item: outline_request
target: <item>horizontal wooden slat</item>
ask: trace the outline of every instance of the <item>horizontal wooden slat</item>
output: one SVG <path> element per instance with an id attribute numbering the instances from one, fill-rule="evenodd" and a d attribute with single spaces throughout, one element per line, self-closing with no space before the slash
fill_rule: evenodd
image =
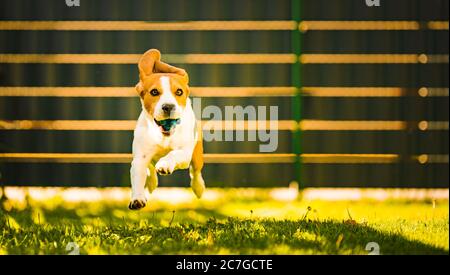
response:
<path id="1" fill-rule="evenodd" d="M 302 87 L 302 95 L 308 96 L 321 97 L 398 97 L 416 95 L 423 97 L 449 97 L 449 88 L 430 88 L 424 87 L 417 89 L 406 88 L 398 87 Z M 0 92 L 1 94 L 1 87 Z"/>
<path id="2" fill-rule="evenodd" d="M 130 163 L 133 155 L 126 153 L 34 153 L 0 153 L 0 161 L 7 162 L 47 163 Z M 341 164 L 376 164 L 395 163 L 402 160 L 400 155 L 394 154 L 301 154 L 300 156 L 302 163 L 311 164 L 315 163 L 318 164 L 334 163 Z M 257 153 L 253 154 L 205 154 L 204 157 L 206 163 L 294 163 L 297 155 L 288 153 L 284 154 L 276 154 L 278 153 L 268 154 Z M 448 163 L 449 159 L 449 155 L 421 155 L 419 156 L 411 156 L 410 161 L 416 161 L 422 164 L 431 163 Z"/>
<path id="3" fill-rule="evenodd" d="M 287 20 L 269 21 L 195 21 L 173 22 L 124 21 L 27 21 L 16 20 L 12 21 L 0 21 L 0 30 L 44 30 L 67 31 L 237 31 L 260 30 L 294 30 L 298 28 L 301 32 L 311 30 L 317 31 L 324 30 L 360 30 L 364 31 L 371 30 L 418 30 L 422 29 L 439 30 L 449 30 L 449 25 L 448 21 L 431 21 L 427 22 L 411 21 L 303 21 L 298 24 L 294 21 Z"/>
<path id="4" fill-rule="evenodd" d="M 142 54 L 0 54 L 0 63 L 43 63 L 66 64 L 137 64 L 138 61 Z M 171 63 L 194 64 L 275 64 L 292 63 L 296 62 L 296 54 L 163 54 L 162 59 L 166 62 Z"/>
<path id="5" fill-rule="evenodd" d="M 417 95 L 421 97 L 449 97 L 449 88 L 432 88 L 422 87 L 418 89 L 407 88 L 397 87 L 302 87 L 302 95 L 318 97 L 395 97 L 410 96 Z"/>
<path id="6" fill-rule="evenodd" d="M 38 87 L 20 86 L 18 87 L 0 87 L 0 96 L 27 97 L 138 97 L 135 87 Z"/>
<path id="7" fill-rule="evenodd" d="M 288 130 L 293 131 L 300 127 L 300 130 L 307 131 L 398 131 L 410 129 L 412 124 L 406 121 L 358 121 L 320 120 L 303 120 L 298 123 L 292 120 L 264 121 L 249 121 L 245 120 L 227 121 L 219 121 L 210 120 L 206 121 L 202 121 L 203 130 L 281 130 L 279 131 Z M 136 124 L 136 120 L 0 120 L 0 130 L 115 130 L 120 131 L 127 130 L 129 131 L 134 129 Z M 448 130 L 449 126 L 448 121 L 420 121 L 415 128 L 423 131 L 428 130 Z"/>
<path id="8" fill-rule="evenodd" d="M 129 163 L 132 159 L 132 155 L 128 153 L 0 153 L 0 160 L 8 162 L 19 162 L 42 163 L 86 163 Z"/>
<path id="9" fill-rule="evenodd" d="M 398 87 L 302 87 L 301 91 L 303 96 L 326 97 L 398 97 L 412 95 L 416 94 L 422 97 L 449 97 L 449 88 L 431 88 L 423 87 L 419 89 L 415 89 Z M 17 87 L 0 87 L 0 96 L 29 97 L 138 97 L 134 87 L 41 87 L 19 86 Z M 258 96 L 265 97 L 287 97 L 294 96 L 297 89 L 294 87 L 256 87 L 190 87 L 191 96 L 196 97 L 254 97 Z"/>
<path id="10" fill-rule="evenodd" d="M 433 163 L 449 163 L 449 155 L 445 155 L 441 154 L 442 155 L 437 155 L 421 154 L 423 155 L 413 156 L 413 159 L 417 160 L 418 162 L 422 164 Z"/>
<path id="11" fill-rule="evenodd" d="M 302 54 L 299 58 L 300 62 L 304 64 L 395 64 L 438 63 L 449 63 L 449 55 L 404 54 Z M 0 54 L 0 63 L 42 63 L 65 64 L 136 64 L 141 56 L 141 54 Z M 297 56 L 294 54 L 165 54 L 162 59 L 169 63 L 192 64 L 288 64 L 295 63 Z"/>
<path id="12" fill-rule="evenodd" d="M 296 161 L 296 157 L 295 154 L 205 154 L 204 156 L 205 162 L 210 163 L 292 163 Z"/>
<path id="13" fill-rule="evenodd" d="M 294 87 L 191 87 L 191 95 L 199 97 L 251 97 L 255 96 L 274 97 L 286 97 L 295 95 L 297 89 Z"/>
<path id="14" fill-rule="evenodd" d="M 137 97 L 137 93 L 134 87 L 0 87 L 0 96 L 22 96 L 26 97 L 30 96 L 43 97 Z M 190 87 L 190 95 L 194 97 L 241 97 L 264 96 L 292 96 L 296 90 L 294 87 Z"/>
<path id="15" fill-rule="evenodd" d="M 343 31 L 341 30 L 364 31 L 371 31 L 375 30 L 382 31 L 407 31 L 424 29 L 439 30 L 449 30 L 449 25 L 448 21 L 432 21 L 423 23 L 418 21 L 302 21 L 299 25 L 299 30 L 303 32 L 310 31 L 336 30 Z"/>
<path id="16" fill-rule="evenodd" d="M 127 153 L 120 154 L 106 153 L 91 153 L 87 154 L 73 153 L 0 153 L 0 161 L 15 162 L 46 162 L 69 163 L 130 163 L 132 159 L 132 155 Z M 295 161 L 295 154 L 205 154 L 204 157 L 205 162 L 210 163 L 290 163 Z"/>
<path id="17" fill-rule="evenodd" d="M 423 87 L 418 90 L 418 94 L 422 97 L 448 97 L 449 95 L 449 88 L 431 88 Z"/>
<path id="18" fill-rule="evenodd" d="M 316 131 L 325 130 L 329 130 L 333 131 L 337 130 L 366 131 L 375 131 L 386 130 L 395 131 L 406 130 L 408 125 L 407 121 L 345 121 L 323 120 L 304 120 L 300 122 L 300 130 L 312 130 Z"/>
<path id="19" fill-rule="evenodd" d="M 228 130 L 226 131 L 235 130 L 273 130 L 271 131 L 277 130 L 284 131 L 288 130 L 293 131 L 298 128 L 298 124 L 293 120 L 266 121 L 216 121 L 210 120 L 208 121 L 202 121 L 203 129 L 207 131 L 210 130 Z"/>
<path id="20" fill-rule="evenodd" d="M 158 22 L 136 21 L 0 21 L 0 30 L 46 30 L 69 31 L 236 31 L 259 30 L 294 30 L 298 27 L 296 21 L 196 21 L 174 22 Z"/>
<path id="21" fill-rule="evenodd" d="M 449 130 L 449 122 L 447 121 L 422 121 L 418 123 L 418 128 L 423 131 L 430 130 Z"/>
<path id="22" fill-rule="evenodd" d="M 0 123 L 0 129 L 3 130 L 113 130 L 117 131 L 124 130 L 132 130 L 135 128 L 136 122 L 135 120 L 18 120 L 10 121 L 2 120 Z"/>
<path id="23" fill-rule="evenodd" d="M 427 27 L 430 29 L 435 30 L 449 30 L 449 21 L 431 21 L 427 23 Z"/>
<path id="24" fill-rule="evenodd" d="M 319 97 L 399 97 L 406 94 L 406 89 L 398 87 L 302 87 L 302 94 L 305 95 Z"/>
<path id="25" fill-rule="evenodd" d="M 437 55 L 415 54 L 304 54 L 299 57 L 301 63 L 306 64 L 415 64 L 419 63 L 423 64 L 428 63 L 449 63 L 449 55 Z"/>
<path id="26" fill-rule="evenodd" d="M 0 129 L 5 130 L 120 130 L 133 130 L 136 124 L 136 120 L 26 120 L 6 121 L 0 121 Z M 202 121 L 204 131 L 205 130 L 213 129 L 216 130 L 253 130 L 257 129 L 290 130 L 294 130 L 297 124 L 293 121 L 276 121 L 275 125 L 272 128 L 269 121 L 254 122 L 248 121 Z"/>
<path id="27" fill-rule="evenodd" d="M 302 154 L 302 162 L 305 163 L 394 163 L 399 161 L 399 155 L 395 154 Z"/>
<path id="28" fill-rule="evenodd" d="M 0 120 L 0 130 L 115 130 L 119 131 L 124 130 L 134 130 L 136 124 L 136 120 L 13 120 L 15 121 Z M 255 130 L 259 129 L 264 130 L 295 130 L 297 127 L 297 122 L 288 120 L 272 121 L 211 121 L 202 121 L 204 131 L 205 130 Z"/>

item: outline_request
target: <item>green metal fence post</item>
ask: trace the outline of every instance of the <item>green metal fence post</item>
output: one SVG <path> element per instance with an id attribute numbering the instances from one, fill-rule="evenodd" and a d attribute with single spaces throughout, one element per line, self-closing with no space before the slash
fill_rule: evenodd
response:
<path id="1" fill-rule="evenodd" d="M 291 43 L 292 51 L 296 56 L 296 61 L 292 64 L 291 73 L 291 78 L 292 86 L 295 87 L 295 95 L 292 100 L 292 105 L 293 119 L 299 124 L 301 117 L 301 66 L 299 57 L 301 52 L 301 35 L 298 27 L 300 22 L 301 12 L 301 0 L 291 0 L 291 12 L 292 20 L 296 22 L 296 28 L 292 31 L 291 38 Z M 301 132 L 298 126 L 293 133 L 293 152 L 296 156 L 295 166 L 294 164 L 295 173 L 294 171 L 295 179 L 301 188 L 302 184 L 300 183 L 301 171 L 301 160 L 300 156 L 301 150 Z"/>

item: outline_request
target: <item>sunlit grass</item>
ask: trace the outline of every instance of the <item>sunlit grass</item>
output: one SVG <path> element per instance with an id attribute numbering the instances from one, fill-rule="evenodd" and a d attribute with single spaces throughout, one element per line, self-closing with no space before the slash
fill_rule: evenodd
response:
<path id="1" fill-rule="evenodd" d="M 183 200 L 178 203 L 162 200 L 150 200 L 149 205 L 141 211 L 129 211 L 125 200 L 86 202 L 69 202 L 57 197 L 45 200 L 3 201 L 0 213 L 0 254 L 67 254 L 66 245 L 74 241 L 80 248 L 80 254 L 289 254 L 367 254 L 365 247 L 368 242 L 378 242 L 381 254 L 448 254 L 449 236 L 448 200 L 432 201 L 333 201 L 307 200 L 279 201 L 264 195 L 248 198 L 234 194 L 236 190 L 213 199 L 197 200 Z"/>

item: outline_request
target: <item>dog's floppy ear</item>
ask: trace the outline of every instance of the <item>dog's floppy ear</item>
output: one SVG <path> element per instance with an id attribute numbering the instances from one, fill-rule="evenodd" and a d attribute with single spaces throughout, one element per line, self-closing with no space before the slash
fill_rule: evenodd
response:
<path id="1" fill-rule="evenodd" d="M 161 61 L 161 53 L 156 49 L 151 49 L 146 52 L 143 55 L 140 59 L 138 65 L 139 69 L 140 79 L 143 82 L 145 78 L 149 76 L 153 73 L 173 73 L 182 76 L 183 80 L 188 84 L 189 78 L 187 72 L 183 69 L 175 67 Z"/>
<path id="2" fill-rule="evenodd" d="M 159 60 L 155 62 L 154 71 L 154 72 L 163 73 L 171 73 L 181 75 L 186 84 L 188 84 L 189 80 L 188 74 L 187 73 L 184 69 L 178 68 L 174 66 L 170 65 Z"/>
<path id="3" fill-rule="evenodd" d="M 140 59 L 138 64 L 140 80 L 143 82 L 145 78 L 149 76 L 154 72 L 156 72 L 155 69 L 155 62 L 159 61 L 161 57 L 161 53 L 156 49 L 151 49 L 146 52 L 143 55 Z"/>
<path id="4" fill-rule="evenodd" d="M 176 74 L 181 76 L 187 86 L 189 79 L 187 72 L 183 69 L 175 67 L 161 61 L 161 53 L 156 49 L 151 49 L 146 51 L 140 59 L 138 63 L 139 73 L 140 82 L 136 85 L 136 89 L 139 94 L 142 98 L 144 89 L 143 84 L 145 80 L 149 76 L 154 73 L 171 73 Z"/>

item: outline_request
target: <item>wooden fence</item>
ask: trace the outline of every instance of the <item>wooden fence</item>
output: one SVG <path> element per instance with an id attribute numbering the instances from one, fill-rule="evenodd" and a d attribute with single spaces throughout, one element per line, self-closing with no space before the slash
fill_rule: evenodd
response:
<path id="1" fill-rule="evenodd" d="M 205 178 L 209 186 L 286 186 L 294 180 L 302 187 L 448 187 L 448 30 L 448 0 L 382 1 L 381 7 L 368 7 L 363 0 L 316 1 L 310 0 L 255 1 L 219 0 L 184 1 L 180 0 L 154 1 L 135 0 L 131 1 L 81 1 L 80 7 L 67 7 L 64 1 L 19 1 L 0 2 L 0 182 L 5 185 L 76 186 L 128 186 L 132 131 L 141 108 L 133 87 L 138 78 L 136 64 L 140 55 L 149 48 L 160 48 L 164 60 L 186 69 L 190 75 L 193 98 L 202 98 L 202 106 L 215 105 L 222 109 L 229 105 L 278 106 L 278 148 L 273 153 L 258 153 L 260 142 L 248 141 L 241 142 L 217 141 L 205 143 L 206 159 Z M 188 186 L 188 178 L 186 171 L 162 178 L 161 186 Z M 224 121 L 215 121 L 216 125 L 226 126 L 222 131 L 247 131 L 252 127 L 250 122 L 228 124 Z"/>

